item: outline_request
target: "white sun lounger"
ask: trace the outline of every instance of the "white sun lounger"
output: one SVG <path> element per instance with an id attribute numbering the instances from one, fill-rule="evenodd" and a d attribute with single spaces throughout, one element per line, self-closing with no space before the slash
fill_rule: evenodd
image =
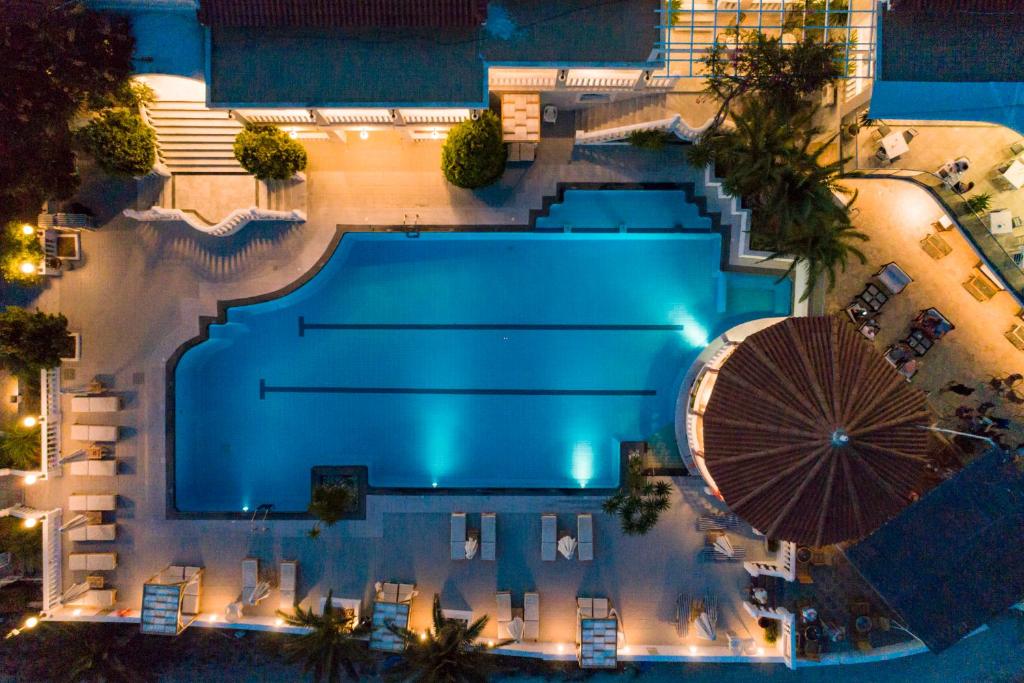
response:
<path id="1" fill-rule="evenodd" d="M 486 512 L 481 514 L 481 560 L 492 561 L 496 560 L 496 514 L 492 512 Z"/>
<path id="2" fill-rule="evenodd" d="M 508 625 L 513 619 L 511 599 L 511 593 L 508 591 L 500 591 L 496 593 L 496 600 L 497 612 L 496 617 L 499 640 L 506 640 L 512 637 L 508 629 Z"/>
<path id="3" fill-rule="evenodd" d="M 118 439 L 118 427 L 110 425 L 91 425 L 73 424 L 71 427 L 71 438 L 78 441 L 97 442 L 116 442 Z"/>
<path id="4" fill-rule="evenodd" d="M 79 542 L 102 541 L 112 541 L 116 540 L 116 524 L 97 524 L 95 525 L 83 525 L 72 528 L 68 532 L 68 536 L 69 540 Z"/>
<path id="5" fill-rule="evenodd" d="M 293 609 L 295 605 L 297 577 L 297 561 L 281 561 L 279 569 L 279 608 L 283 611 L 289 611 Z"/>
<path id="6" fill-rule="evenodd" d="M 71 402 L 71 408 L 72 412 L 84 413 L 107 412 L 116 412 L 120 410 L 121 406 L 121 399 L 117 396 L 73 396 Z"/>
<path id="7" fill-rule="evenodd" d="M 69 569 L 73 571 L 108 571 L 117 568 L 117 554 L 113 552 L 105 553 L 70 553 L 69 558 Z"/>
<path id="8" fill-rule="evenodd" d="M 116 599 L 116 589 L 89 589 L 80 595 L 63 604 L 67 606 L 76 607 L 88 607 L 104 609 L 110 608 L 114 606 Z"/>
<path id="9" fill-rule="evenodd" d="M 69 509 L 72 511 L 113 511 L 116 507 L 116 494 L 102 494 L 96 495 L 88 494 L 72 494 L 69 498 Z"/>
<path id="10" fill-rule="evenodd" d="M 258 560 L 254 558 L 247 558 L 242 561 L 242 601 L 244 605 L 255 605 L 260 601 L 261 597 L 266 597 L 260 595 L 258 576 L 259 564 Z"/>
<path id="11" fill-rule="evenodd" d="M 553 514 L 544 514 L 541 519 L 542 529 L 541 551 L 542 561 L 552 561 L 556 560 L 557 542 L 556 536 L 557 532 L 557 517 Z"/>
<path id="12" fill-rule="evenodd" d="M 82 460 L 69 463 L 69 471 L 71 475 L 78 476 L 116 476 L 116 460 Z"/>
<path id="13" fill-rule="evenodd" d="M 580 561 L 593 561 L 593 519 L 590 513 L 577 514 L 577 527 L 578 534 L 577 557 Z"/>
<path id="14" fill-rule="evenodd" d="M 524 622 L 525 626 L 524 635 L 524 640 L 536 641 L 539 640 L 539 594 L 535 592 L 526 592 L 524 595 Z"/>
<path id="15" fill-rule="evenodd" d="M 463 560 L 467 559 L 466 550 L 466 542 L 467 538 L 466 525 L 466 514 L 461 512 L 451 513 L 450 551 L 451 550 L 451 560 Z"/>

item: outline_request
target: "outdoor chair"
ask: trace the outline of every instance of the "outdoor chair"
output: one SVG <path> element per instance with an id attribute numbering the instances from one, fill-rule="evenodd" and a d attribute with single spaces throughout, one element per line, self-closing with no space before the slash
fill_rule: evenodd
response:
<path id="1" fill-rule="evenodd" d="M 544 514 L 541 519 L 542 529 L 541 549 L 542 561 L 555 561 L 557 552 L 557 517 L 553 514 Z"/>
<path id="2" fill-rule="evenodd" d="M 72 511 L 113 511 L 116 507 L 116 494 L 72 494 L 69 498 L 69 509 Z"/>
<path id="3" fill-rule="evenodd" d="M 884 124 L 880 124 L 878 129 L 882 137 L 888 136 L 892 132 L 890 127 Z"/>
<path id="4" fill-rule="evenodd" d="M 117 565 L 117 554 L 114 552 L 106 552 L 102 553 L 70 553 L 69 558 L 69 569 L 73 571 L 110 571 L 116 569 Z"/>
<path id="5" fill-rule="evenodd" d="M 69 463 L 69 473 L 74 476 L 104 476 L 109 477 L 116 476 L 117 462 L 112 460 L 88 460 L 76 461 Z"/>
<path id="6" fill-rule="evenodd" d="M 494 561 L 496 557 L 496 514 L 492 512 L 486 512 L 481 515 L 481 559 L 487 561 Z"/>
<path id="7" fill-rule="evenodd" d="M 512 637 L 508 627 L 513 618 L 511 600 L 511 593 L 508 591 L 500 591 L 496 593 L 496 617 L 498 632 L 498 638 L 503 641 Z"/>
<path id="8" fill-rule="evenodd" d="M 109 443 L 118 441 L 118 427 L 110 425 L 93 425 L 71 424 L 71 438 L 80 441 Z"/>
<path id="9" fill-rule="evenodd" d="M 107 542 L 116 540 L 116 524 L 86 524 L 71 528 L 68 532 L 68 536 L 69 540 L 77 542 Z"/>
<path id="10" fill-rule="evenodd" d="M 932 259 L 938 260 L 946 256 L 952 252 L 952 248 L 941 236 L 936 233 L 931 233 L 919 242 L 922 248 Z"/>
<path id="11" fill-rule="evenodd" d="M 870 136 L 873 142 L 880 143 L 884 137 L 878 129 L 873 129 L 870 134 Z"/>
<path id="12" fill-rule="evenodd" d="M 73 396 L 71 400 L 71 408 L 72 412 L 86 413 L 93 412 L 118 412 L 121 408 L 121 401 L 119 396 Z"/>
<path id="13" fill-rule="evenodd" d="M 259 568 L 259 561 L 254 558 L 247 558 L 242 561 L 242 588 L 241 601 L 243 605 L 255 605 L 267 597 L 269 593 L 269 584 L 258 580 Z"/>
<path id="14" fill-rule="evenodd" d="M 1011 154 L 1014 156 L 1024 153 L 1024 140 L 1022 140 L 1012 144 L 1010 148 Z"/>
<path id="15" fill-rule="evenodd" d="M 594 556 L 593 539 L 593 519 L 590 513 L 577 514 L 578 539 L 577 554 L 578 560 L 583 561 L 592 561 Z"/>

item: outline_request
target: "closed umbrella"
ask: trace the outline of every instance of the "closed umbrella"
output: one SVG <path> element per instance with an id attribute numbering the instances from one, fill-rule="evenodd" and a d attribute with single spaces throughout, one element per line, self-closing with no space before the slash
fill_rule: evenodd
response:
<path id="1" fill-rule="evenodd" d="M 722 534 L 715 540 L 714 545 L 715 550 L 725 556 L 730 558 L 735 556 L 735 549 L 728 536 L 724 534 Z"/>
<path id="2" fill-rule="evenodd" d="M 467 559 L 472 559 L 477 552 L 478 548 L 478 540 L 474 537 L 470 537 L 465 543 L 465 550 Z"/>
<path id="3" fill-rule="evenodd" d="M 576 540 L 570 536 L 565 536 L 560 539 L 557 546 L 560 553 L 567 559 L 571 559 L 576 548 L 577 544 Z"/>
<path id="4" fill-rule="evenodd" d="M 521 641 L 525 633 L 525 624 L 522 618 L 516 615 L 508 625 L 507 628 L 509 635 L 517 642 Z"/>

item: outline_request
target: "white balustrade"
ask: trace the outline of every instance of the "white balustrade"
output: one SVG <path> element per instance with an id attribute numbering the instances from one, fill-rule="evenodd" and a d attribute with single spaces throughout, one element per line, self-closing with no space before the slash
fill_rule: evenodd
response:
<path id="1" fill-rule="evenodd" d="M 795 581 L 796 575 L 796 544 L 788 541 L 781 541 L 775 558 L 769 561 L 761 562 L 744 562 L 744 569 L 752 576 L 772 576 L 781 578 L 789 582 Z"/>
<path id="2" fill-rule="evenodd" d="M 61 455 L 61 422 L 60 399 L 60 380 L 59 367 L 40 370 L 40 389 L 41 393 L 40 402 L 42 413 L 42 422 L 40 431 L 41 447 L 41 470 L 44 476 L 49 477 L 61 476 L 62 470 L 60 459 Z"/>
<path id="3" fill-rule="evenodd" d="M 159 222 L 176 221 L 183 222 L 200 232 L 217 237 L 225 237 L 235 234 L 251 222 L 264 221 L 298 223 L 305 222 L 306 216 L 302 210 L 281 211 L 252 207 L 245 209 L 237 209 L 216 224 L 209 225 L 191 213 L 175 208 L 153 207 L 147 210 L 124 209 L 123 214 L 127 217 L 143 222 Z"/>
<path id="4" fill-rule="evenodd" d="M 57 508 L 44 514 L 41 520 L 42 530 L 43 568 L 43 613 L 49 613 L 61 604 L 62 594 L 62 571 L 61 562 L 62 558 L 61 537 L 60 531 L 62 510 Z"/>

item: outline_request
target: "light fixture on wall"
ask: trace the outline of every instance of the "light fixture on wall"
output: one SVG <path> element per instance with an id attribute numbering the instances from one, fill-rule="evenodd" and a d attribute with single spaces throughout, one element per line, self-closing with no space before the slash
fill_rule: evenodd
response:
<path id="1" fill-rule="evenodd" d="M 360 139 L 365 140 L 367 140 L 369 136 L 369 131 L 364 129 L 359 131 L 359 135 Z"/>
<path id="2" fill-rule="evenodd" d="M 290 129 L 288 133 L 289 138 L 293 140 L 297 139 L 298 135 L 298 131 L 295 129 Z"/>

